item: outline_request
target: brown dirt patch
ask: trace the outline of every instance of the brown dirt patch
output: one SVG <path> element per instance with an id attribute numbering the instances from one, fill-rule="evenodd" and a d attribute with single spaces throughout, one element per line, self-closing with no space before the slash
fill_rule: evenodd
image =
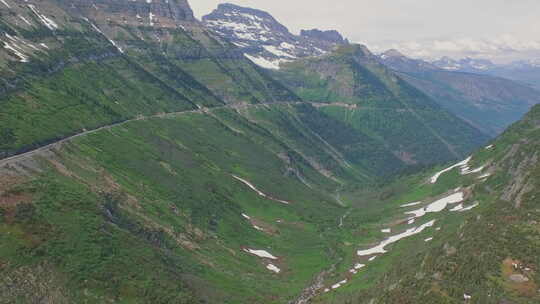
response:
<path id="1" fill-rule="evenodd" d="M 522 270 L 524 267 L 522 263 L 518 260 L 515 260 L 511 258 L 507 258 L 502 262 L 501 269 L 502 273 L 505 280 L 505 285 L 506 289 L 513 291 L 521 296 L 530 297 L 535 297 L 537 292 L 538 288 L 536 284 L 532 278 L 528 276 L 528 274 Z M 526 277 L 529 281 L 516 281 L 511 279 L 511 277 L 515 277 L 518 275 Z"/>

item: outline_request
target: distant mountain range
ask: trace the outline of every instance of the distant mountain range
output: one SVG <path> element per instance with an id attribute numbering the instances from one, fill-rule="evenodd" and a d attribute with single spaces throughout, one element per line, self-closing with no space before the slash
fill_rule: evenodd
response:
<path id="1" fill-rule="evenodd" d="M 398 76 L 433 99 L 437 103 L 490 136 L 495 136 L 501 132 L 509 125 L 518 120 L 535 104 L 540 103 L 540 92 L 532 88 L 536 80 L 540 85 L 540 65 L 523 62 L 505 66 L 497 65 L 488 60 L 467 59 L 455 60 L 448 57 L 432 62 L 408 58 L 396 50 L 390 50 L 378 56 L 371 53 L 367 47 L 362 47 L 370 60 L 380 62 L 396 72 Z M 323 31 L 315 29 L 311 30 L 302 30 L 299 35 L 294 35 L 268 12 L 230 4 L 220 4 L 213 12 L 202 18 L 204 24 L 213 30 L 223 39 L 229 41 L 238 47 L 238 51 L 257 65 L 267 69 L 278 70 L 292 62 L 300 62 L 308 66 L 300 67 L 308 72 L 328 60 L 319 60 L 303 61 L 298 59 L 329 56 L 333 58 L 341 58 L 335 54 L 341 46 L 349 45 L 349 41 L 335 30 Z M 364 94 L 343 89 L 338 92 L 336 87 L 328 87 L 325 92 L 321 92 L 318 83 L 316 92 L 305 86 L 309 82 L 283 77 L 283 72 L 277 75 L 287 86 L 305 98 L 318 99 L 338 96 L 341 98 L 364 99 Z M 364 83 L 351 84 L 350 88 L 369 88 L 371 84 L 369 79 L 363 79 Z M 324 74 L 314 74 L 329 81 Z M 335 82 L 342 86 L 344 81 Z M 336 70 L 332 77 L 340 73 Z"/>
<path id="2" fill-rule="evenodd" d="M 240 48 L 245 56 L 260 66 L 271 69 L 278 69 L 281 62 L 288 62 L 300 58 L 311 56 L 318 56 L 327 53 L 339 45 L 348 44 L 348 40 L 343 38 L 341 34 L 334 30 L 324 31 L 316 29 L 301 31 L 300 35 L 294 35 L 271 15 L 265 11 L 229 4 L 221 4 L 211 13 L 202 17 L 203 23 Z"/>
<path id="3" fill-rule="evenodd" d="M 498 64 L 486 59 L 479 59 L 467 58 L 456 60 L 448 57 L 444 57 L 431 63 L 442 69 L 452 71 L 466 72 L 489 75 L 501 77 L 521 82 L 526 85 L 532 86 L 537 89 L 540 89 L 540 59 L 522 60 L 504 64 Z"/>
<path id="4" fill-rule="evenodd" d="M 487 72 L 496 70 L 494 64 L 486 60 L 475 60 L 471 59 L 459 61 L 454 61 L 448 57 L 436 62 L 428 62 L 416 59 L 408 58 L 396 50 L 390 50 L 379 55 L 380 61 L 392 69 L 398 72 L 401 77 L 411 84 L 430 96 L 445 108 L 476 126 L 487 134 L 496 135 L 503 131 L 507 126 L 519 119 L 535 104 L 540 103 L 540 92 L 524 84 L 514 81 L 491 75 Z"/>

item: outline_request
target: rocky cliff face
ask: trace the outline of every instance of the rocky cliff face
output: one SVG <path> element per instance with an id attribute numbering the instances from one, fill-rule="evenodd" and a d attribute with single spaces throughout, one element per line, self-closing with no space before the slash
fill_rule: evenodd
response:
<path id="1" fill-rule="evenodd" d="M 338 32 L 335 30 L 330 30 L 324 31 L 317 29 L 313 29 L 309 30 L 301 30 L 300 35 L 301 36 L 309 39 L 313 39 L 322 41 L 326 41 L 331 43 L 340 44 L 348 44 L 348 43 L 347 39 L 344 39 L 342 35 Z"/>
<path id="2" fill-rule="evenodd" d="M 266 68 L 278 69 L 280 63 L 292 61 L 298 58 L 323 55 L 337 46 L 348 42 L 336 31 L 325 31 L 315 30 L 303 31 L 300 36 L 292 34 L 288 29 L 268 13 L 263 11 L 230 4 L 221 4 L 212 13 L 203 17 L 203 21 L 206 26 L 212 29 L 222 37 L 230 41 L 241 49 L 245 56 L 257 64 Z"/>
<path id="3" fill-rule="evenodd" d="M 95 1 L 81 0 L 70 1 L 60 0 L 65 6 L 81 13 L 86 16 L 105 17 L 107 21 L 112 21 L 125 24 L 136 25 L 158 26 L 173 27 L 179 22 L 195 22 L 193 12 L 186 0 L 93 0 Z"/>

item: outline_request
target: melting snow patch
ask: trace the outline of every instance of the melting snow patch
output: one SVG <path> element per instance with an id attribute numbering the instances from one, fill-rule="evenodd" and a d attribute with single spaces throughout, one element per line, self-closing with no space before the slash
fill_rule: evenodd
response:
<path id="1" fill-rule="evenodd" d="M 53 21 L 44 15 L 40 13 L 34 5 L 30 4 L 28 4 L 28 6 L 40 20 L 45 26 L 51 30 L 54 30 L 58 28 L 58 25 Z"/>
<path id="2" fill-rule="evenodd" d="M 376 256 L 373 256 L 367 260 L 370 261 L 370 262 L 376 259 L 378 257 Z"/>
<path id="3" fill-rule="evenodd" d="M 435 219 L 429 222 L 422 225 L 418 227 L 415 227 L 408 229 L 404 232 L 390 237 L 381 242 L 380 244 L 372 248 L 365 250 L 358 250 L 357 253 L 358 256 L 364 256 L 376 254 L 380 253 L 383 254 L 387 252 L 384 248 L 387 246 L 400 240 L 420 233 L 425 229 L 434 225 Z"/>
<path id="4" fill-rule="evenodd" d="M 431 213 L 440 212 L 446 208 L 448 204 L 452 204 L 461 202 L 464 200 L 464 196 L 463 192 L 458 192 L 445 197 L 440 199 L 430 204 L 426 207 L 411 211 L 404 213 L 407 214 L 413 214 L 416 218 L 424 216 L 427 213 Z"/>
<path id="5" fill-rule="evenodd" d="M 243 213 L 242 212 L 242 216 L 245 218 L 249 220 L 250 218 L 251 217 L 247 215 Z"/>
<path id="6" fill-rule="evenodd" d="M 244 56 L 253 62 L 261 67 L 269 69 L 279 70 L 279 63 L 285 60 L 280 60 L 270 61 L 262 57 L 258 57 L 252 56 L 248 54 L 244 54 Z"/>
<path id="7" fill-rule="evenodd" d="M 422 201 L 417 201 L 419 202 L 414 202 L 402 205 L 399 207 L 409 207 L 418 205 L 422 203 Z"/>
<path id="8" fill-rule="evenodd" d="M 0 0 L 3 4 L 9 8 L 10 8 L 10 5 L 4 0 Z"/>
<path id="9" fill-rule="evenodd" d="M 479 205 L 478 203 L 474 203 L 474 204 L 464 208 L 459 211 L 462 212 L 468 211 L 478 206 Z"/>
<path id="10" fill-rule="evenodd" d="M 385 229 L 382 229 L 381 232 L 384 233 L 391 233 L 391 229 L 389 228 Z"/>
<path id="11" fill-rule="evenodd" d="M 490 145 L 484 148 L 487 150 L 489 150 L 493 148 L 494 146 L 495 145 Z"/>
<path id="12" fill-rule="evenodd" d="M 266 267 L 267 269 L 276 273 L 279 273 L 281 270 L 276 266 L 272 264 L 268 264 Z"/>
<path id="13" fill-rule="evenodd" d="M 11 51 L 18 57 L 20 62 L 28 62 L 28 57 L 21 51 L 23 51 L 22 48 L 15 43 L 10 43 L 0 40 L 2 42 L 4 42 L 4 48 Z"/>
<path id="14" fill-rule="evenodd" d="M 461 167 L 465 166 L 469 163 L 472 158 L 473 157 L 469 157 L 463 161 L 444 169 L 432 176 L 430 181 L 432 184 L 436 183 L 439 177 L 443 174 L 457 167 Z"/>
<path id="15" fill-rule="evenodd" d="M 274 259 L 274 260 L 278 258 L 276 257 L 264 250 L 245 249 L 244 249 L 245 252 L 250 253 L 254 255 L 258 256 L 262 258 Z"/>
<path id="16" fill-rule="evenodd" d="M 253 229 L 254 227 L 255 229 L 260 231 L 264 231 L 265 230 L 255 225 L 253 225 Z"/>
<path id="17" fill-rule="evenodd" d="M 473 297 L 472 296 L 465 294 L 464 293 L 464 298 L 465 300 L 469 300 Z"/>
<path id="18" fill-rule="evenodd" d="M 414 223 L 415 222 L 415 218 L 412 218 L 408 220 L 407 224 L 410 225 Z"/>
<path id="19" fill-rule="evenodd" d="M 423 241 L 425 242 L 429 242 L 433 240 L 433 237 L 428 237 L 430 238 L 427 238 Z"/>
<path id="20" fill-rule="evenodd" d="M 24 21 L 24 22 L 30 26 L 34 25 L 28 21 L 25 17 L 19 15 L 19 18 Z"/>
<path id="21" fill-rule="evenodd" d="M 482 175 L 481 175 L 477 177 L 477 179 L 481 179 L 486 178 L 492 175 L 490 174 L 492 173 L 487 173 Z"/>
<path id="22" fill-rule="evenodd" d="M 449 210 L 453 212 L 462 210 L 463 208 L 463 204 L 460 204 L 451 209 Z"/>
<path id="23" fill-rule="evenodd" d="M 366 265 L 358 263 L 356 265 L 355 263 L 354 269 L 357 270 L 358 270 L 366 266 Z"/>
<path id="24" fill-rule="evenodd" d="M 232 175 L 234 178 L 242 182 L 254 191 L 260 196 L 276 201 L 285 204 L 290 204 L 289 202 L 281 200 L 275 199 L 258 190 L 256 187 L 246 180 L 243 179 L 234 175 Z"/>
<path id="25" fill-rule="evenodd" d="M 286 57 L 295 59 L 296 57 L 289 54 L 280 50 L 276 47 L 274 46 L 266 45 L 265 44 L 264 49 L 273 54 L 279 57 Z"/>
<path id="26" fill-rule="evenodd" d="M 481 166 L 481 167 L 474 169 L 471 170 L 469 167 L 463 168 L 461 171 L 461 175 L 466 175 L 474 173 L 478 173 L 482 171 L 485 167 L 486 166 Z"/>

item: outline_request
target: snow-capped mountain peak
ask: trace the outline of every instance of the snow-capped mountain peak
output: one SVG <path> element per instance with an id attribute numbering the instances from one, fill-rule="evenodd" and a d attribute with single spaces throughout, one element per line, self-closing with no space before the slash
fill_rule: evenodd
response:
<path id="1" fill-rule="evenodd" d="M 317 29 L 302 31 L 301 35 L 295 35 L 268 13 L 260 10 L 229 4 L 220 4 L 217 9 L 202 18 L 205 25 L 240 48 L 246 57 L 255 63 L 265 68 L 278 69 L 281 62 L 287 62 L 303 57 L 316 56 L 324 54 L 340 44 L 349 43 L 336 31 L 322 31 Z"/>

